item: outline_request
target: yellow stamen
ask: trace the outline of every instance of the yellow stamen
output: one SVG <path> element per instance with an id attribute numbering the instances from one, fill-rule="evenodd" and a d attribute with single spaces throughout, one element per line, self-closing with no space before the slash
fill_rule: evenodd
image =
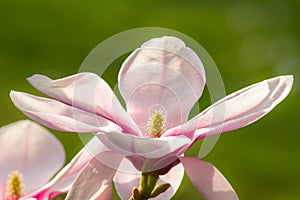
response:
<path id="1" fill-rule="evenodd" d="M 14 199 L 17 199 L 25 195 L 24 194 L 22 191 L 24 187 L 22 183 L 22 175 L 17 171 L 12 171 L 10 175 L 7 177 L 9 178 L 7 192 L 8 190 L 8 192 L 7 196 Z"/>
<path id="2" fill-rule="evenodd" d="M 148 124 L 147 123 L 148 128 L 147 130 L 149 135 L 152 137 L 160 137 L 162 134 L 164 130 L 165 123 L 166 121 L 162 111 L 160 110 L 156 110 L 149 119 Z"/>

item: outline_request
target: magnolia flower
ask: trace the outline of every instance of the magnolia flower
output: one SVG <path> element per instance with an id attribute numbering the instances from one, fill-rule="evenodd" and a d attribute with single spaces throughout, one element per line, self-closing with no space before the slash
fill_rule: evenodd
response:
<path id="1" fill-rule="evenodd" d="M 42 186 L 63 166 L 65 159 L 65 153 L 62 144 L 50 133 L 46 129 L 31 121 L 27 120 L 23 120 L 4 126 L 0 130 L 0 189 L 0 200 L 13 200 L 24 199 L 25 196 L 37 190 Z"/>
<path id="2" fill-rule="evenodd" d="M 170 199 L 178 189 L 185 171 L 193 184 L 206 199 L 238 199 L 237 195 L 226 179 L 214 166 L 195 157 L 186 157 L 182 154 L 194 143 L 200 139 L 209 136 L 237 129 L 252 123 L 265 115 L 287 96 L 292 86 L 293 76 L 282 76 L 266 80 L 247 87 L 221 99 L 188 121 L 189 111 L 200 97 L 204 87 L 206 78 L 202 63 L 198 56 L 180 40 L 174 37 L 163 37 L 150 40 L 145 43 L 128 57 L 121 67 L 118 78 L 119 89 L 126 104 L 126 111 L 121 105 L 107 83 L 95 74 L 91 73 L 81 73 L 61 79 L 53 80 L 42 75 L 34 75 L 28 79 L 33 86 L 50 98 L 37 97 L 26 93 L 11 91 L 11 98 L 17 108 L 34 120 L 46 126 L 60 131 L 79 132 L 95 132 L 95 139 L 91 148 L 100 148 L 95 155 L 87 164 L 82 164 L 82 170 L 76 179 L 66 199 L 111 199 L 112 180 L 121 199 Z"/>
<path id="3" fill-rule="evenodd" d="M 59 140 L 54 137 L 49 131 L 37 124 L 28 120 L 23 120 L 4 126 L 0 128 L 0 196 L 0 200 L 48 200 L 61 193 L 66 193 L 75 179 L 83 165 L 86 165 L 92 158 L 88 152 L 84 150 L 80 151 L 69 164 L 64 167 L 51 181 L 47 182 L 62 166 L 65 160 L 65 153 L 62 145 Z"/>

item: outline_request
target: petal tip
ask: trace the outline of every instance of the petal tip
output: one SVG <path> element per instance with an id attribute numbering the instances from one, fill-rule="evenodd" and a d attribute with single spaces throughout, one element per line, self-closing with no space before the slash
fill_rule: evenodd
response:
<path id="1" fill-rule="evenodd" d="M 39 87 L 40 85 L 44 85 L 46 83 L 46 79 L 50 79 L 49 78 L 43 75 L 39 74 L 35 74 L 31 76 L 26 78 L 26 79 L 29 83 L 35 87 Z"/>
<path id="2" fill-rule="evenodd" d="M 20 92 L 12 90 L 11 90 L 9 94 L 10 97 L 13 101 L 14 96 L 18 93 Z"/>
<path id="3" fill-rule="evenodd" d="M 18 100 L 17 100 L 19 95 L 22 95 L 23 92 L 22 92 L 11 90 L 9 95 L 13 103 L 16 105 L 16 104 Z"/>
<path id="4" fill-rule="evenodd" d="M 286 95 L 290 93 L 288 92 L 290 92 L 293 85 L 294 80 L 294 76 L 292 75 L 285 75 L 277 77 L 281 80 L 282 84 L 283 85 L 285 86 L 286 94 Z"/>
<path id="5" fill-rule="evenodd" d="M 284 80 L 287 84 L 288 85 L 293 85 L 294 77 L 293 75 L 286 75 L 282 76 Z"/>
<path id="6" fill-rule="evenodd" d="M 141 48 L 154 47 L 163 47 L 163 49 L 173 49 L 171 50 L 177 49 L 181 49 L 186 47 L 185 43 L 180 39 L 176 37 L 172 36 L 162 36 L 164 37 L 155 38 L 151 39 L 148 41 L 142 44 Z"/>

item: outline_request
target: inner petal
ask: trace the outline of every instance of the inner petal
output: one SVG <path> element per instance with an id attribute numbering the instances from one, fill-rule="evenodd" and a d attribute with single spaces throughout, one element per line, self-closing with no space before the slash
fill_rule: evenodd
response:
<path id="1" fill-rule="evenodd" d="M 184 42 L 177 38 L 168 36 L 167 37 L 157 38 L 151 40 L 143 44 L 142 47 L 134 51 L 126 60 L 123 64 L 120 70 L 118 80 L 120 92 L 126 103 L 127 109 L 131 116 L 145 134 L 146 125 L 148 118 L 149 109 L 154 105 L 160 105 L 166 112 L 167 118 L 166 129 L 168 129 L 186 122 L 191 109 L 201 95 L 205 84 L 205 72 L 201 61 L 196 54 L 189 48 L 185 46 Z"/>
<path id="2" fill-rule="evenodd" d="M 188 116 L 188 112 L 185 112 L 181 101 L 177 95 L 173 93 L 170 89 L 166 88 L 162 85 L 155 83 L 151 83 L 139 86 L 131 95 L 131 96 L 127 102 L 127 109 L 133 119 L 140 128 L 144 134 L 147 133 L 147 123 L 153 112 L 157 108 L 163 111 L 166 120 L 164 129 L 168 129 L 186 122 Z"/>

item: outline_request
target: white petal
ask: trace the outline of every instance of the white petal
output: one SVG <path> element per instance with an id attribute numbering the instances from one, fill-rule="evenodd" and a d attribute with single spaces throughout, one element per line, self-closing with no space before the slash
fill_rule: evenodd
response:
<path id="1" fill-rule="evenodd" d="M 173 129 L 167 131 L 163 136 L 180 135 L 180 134 L 189 135 L 193 134 L 196 129 L 197 131 L 194 137 L 196 140 L 210 135 L 219 134 L 223 132 L 227 132 L 233 130 L 243 127 L 258 120 L 269 112 L 288 95 L 291 89 L 293 81 L 293 76 L 280 76 L 263 81 L 252 85 L 233 93 L 218 101 L 198 115 L 184 125 L 176 127 Z"/>
<path id="2" fill-rule="evenodd" d="M 10 95 L 12 100 L 16 107 L 29 117 L 38 122 L 50 128 L 62 131 L 79 132 L 94 132 L 101 131 L 122 130 L 112 122 L 106 119 L 95 114 L 78 109 L 71 106 L 52 99 L 43 98 L 34 96 L 29 94 L 20 92 L 12 91 Z"/>
<path id="3" fill-rule="evenodd" d="M 205 75 L 202 63 L 195 53 L 191 49 L 187 48 L 183 42 L 177 38 L 173 37 L 154 38 L 142 45 L 142 47 L 134 51 L 126 60 L 123 64 L 119 73 L 119 88 L 122 95 L 126 102 L 127 110 L 145 134 L 146 130 L 146 125 L 149 117 L 154 110 L 159 109 L 164 111 L 167 118 L 166 129 L 170 128 L 183 123 L 188 119 L 188 115 L 191 108 L 201 95 L 205 84 Z"/>
<path id="4" fill-rule="evenodd" d="M 138 137 L 131 135 L 112 132 L 107 134 L 101 133 L 97 134 L 97 136 L 102 143 L 106 145 L 106 147 L 113 151 L 127 156 L 130 155 L 136 155 L 143 156 L 147 158 L 159 158 L 171 153 L 180 148 L 190 143 L 191 141 L 190 139 L 184 136 L 171 137 L 163 138 L 150 138 Z"/>
<path id="5" fill-rule="evenodd" d="M 120 163 L 123 158 L 111 152 L 107 152 L 99 157 L 94 158 L 90 161 L 88 165 L 83 169 L 76 179 L 71 188 L 65 200 L 93 200 L 102 197 L 101 199 L 112 199 L 112 187 L 111 182 L 114 175 L 115 175 L 116 169 L 111 168 L 102 163 L 100 157 L 104 156 L 110 159 L 114 158 L 114 161 Z"/>
<path id="6" fill-rule="evenodd" d="M 18 170 L 22 175 L 26 193 L 32 192 L 40 187 L 44 184 L 61 168 L 65 161 L 65 153 L 62 144 L 49 132 L 44 128 L 33 122 L 28 120 L 23 120 L 5 126 L 0 129 L 0 169 L 0 180 L 4 180 L 7 181 L 7 176 L 14 170 Z"/>
<path id="7" fill-rule="evenodd" d="M 82 169 L 88 164 L 90 160 L 101 152 L 106 152 L 107 150 L 103 144 L 99 143 L 100 141 L 94 136 L 86 145 L 71 161 L 71 162 L 66 165 L 53 179 L 41 188 L 33 193 L 26 196 L 24 200 L 28 198 L 36 198 L 42 200 L 46 200 L 50 199 L 58 194 L 67 192 L 70 188 L 71 185 Z"/>
<path id="8" fill-rule="evenodd" d="M 118 170 L 115 175 L 113 179 L 115 186 L 117 192 L 119 196 L 122 200 L 128 200 L 130 197 L 132 193 L 132 189 L 133 187 L 137 187 L 139 186 L 140 178 L 140 172 L 136 170 L 136 169 L 131 163 L 131 162 L 124 158 L 120 166 L 120 168 L 123 170 Z"/>
<path id="9" fill-rule="evenodd" d="M 234 190 L 225 178 L 214 166 L 209 163 L 202 161 L 198 158 L 194 157 L 181 157 L 181 161 L 187 174 L 191 181 L 197 189 L 203 196 L 205 199 L 212 200 L 238 200 L 238 197 Z"/>
<path id="10" fill-rule="evenodd" d="M 95 74 L 91 73 L 81 73 L 61 79 L 54 80 L 42 75 L 35 75 L 27 79 L 29 82 L 40 91 L 50 97 L 79 109 L 96 114 L 113 122 L 119 125 L 123 128 L 125 132 L 136 135 L 140 135 L 141 134 L 139 129 L 121 105 L 118 100 L 109 86 L 105 81 Z"/>

